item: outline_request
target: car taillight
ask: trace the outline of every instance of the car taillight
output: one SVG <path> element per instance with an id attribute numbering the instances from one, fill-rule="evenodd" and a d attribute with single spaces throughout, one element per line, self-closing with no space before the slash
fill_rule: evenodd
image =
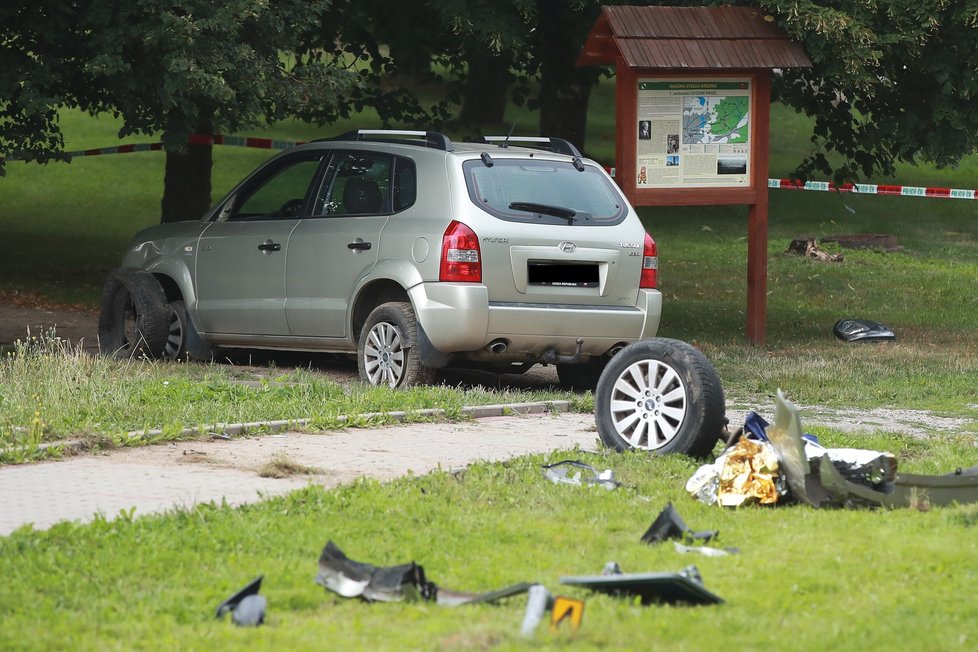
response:
<path id="1" fill-rule="evenodd" d="M 453 219 L 447 228 L 443 236 L 439 280 L 443 281 L 460 282 L 473 282 L 478 283 L 482 281 L 481 256 L 477 235 L 468 226 Z"/>
<path id="2" fill-rule="evenodd" d="M 658 266 L 657 247 L 655 241 L 646 233 L 645 237 L 643 259 L 640 283 L 640 288 L 655 289 L 657 286 L 657 272 Z"/>

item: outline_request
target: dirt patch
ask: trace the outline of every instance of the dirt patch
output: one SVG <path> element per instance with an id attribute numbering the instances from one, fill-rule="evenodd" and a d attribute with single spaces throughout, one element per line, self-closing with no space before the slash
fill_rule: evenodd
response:
<path id="1" fill-rule="evenodd" d="M 98 311 L 81 307 L 67 306 L 49 303 L 38 297 L 0 294 L 0 352 L 13 346 L 15 341 L 52 333 L 91 354 L 98 354 Z M 357 365 L 353 356 L 336 354 L 320 354 L 240 349 L 226 352 L 217 362 L 230 364 L 243 371 L 253 373 L 257 376 L 267 375 L 268 367 L 276 368 L 276 375 L 284 369 L 300 367 L 313 370 L 336 382 L 344 383 L 358 381 Z M 537 365 L 526 373 L 501 375 L 478 371 L 460 370 L 444 371 L 437 380 L 455 386 L 469 387 L 476 386 L 503 388 L 538 389 L 558 385 L 555 367 Z M 242 378 L 243 383 L 256 382 Z"/>
<path id="2" fill-rule="evenodd" d="M 903 248 L 898 242 L 896 236 L 888 234 L 839 234 L 835 235 L 828 235 L 821 238 L 822 243 L 836 243 L 843 248 L 850 249 L 871 249 L 889 252 L 901 251 Z"/>
<path id="3" fill-rule="evenodd" d="M 14 302 L 7 295 L 0 305 L 0 349 L 11 347 L 15 341 L 52 333 L 63 339 L 80 346 L 86 351 L 94 353 L 98 352 L 98 312 L 90 309 L 29 301 Z"/>

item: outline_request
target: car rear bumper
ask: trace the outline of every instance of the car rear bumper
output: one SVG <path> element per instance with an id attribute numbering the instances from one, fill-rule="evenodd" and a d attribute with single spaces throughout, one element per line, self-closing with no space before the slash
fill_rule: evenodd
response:
<path id="1" fill-rule="evenodd" d="M 487 288 L 478 284 L 427 283 L 411 288 L 410 295 L 419 322 L 433 346 L 440 351 L 448 353 L 473 353 L 487 348 L 491 343 L 501 340 L 506 341 L 505 356 L 492 353 L 492 359 L 507 357 L 518 359 L 543 355 L 547 349 L 570 355 L 576 351 L 578 338 L 583 339 L 582 352 L 591 355 L 602 355 L 615 345 L 654 337 L 658 329 L 661 310 L 661 294 L 656 290 L 639 290 L 638 299 L 635 306 L 604 306 L 569 304 L 547 304 L 523 302 L 489 302 Z"/>

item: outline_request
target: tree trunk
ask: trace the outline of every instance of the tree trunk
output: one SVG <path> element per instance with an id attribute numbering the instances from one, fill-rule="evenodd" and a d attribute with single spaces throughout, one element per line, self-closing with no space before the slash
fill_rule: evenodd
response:
<path id="1" fill-rule="evenodd" d="M 462 103 L 460 114 L 460 122 L 465 126 L 503 126 L 508 87 L 512 77 L 509 68 L 509 58 L 485 53 L 473 53 L 468 58 L 468 73 L 464 83 Z"/>
<path id="2" fill-rule="evenodd" d="M 211 192 L 212 145 L 189 144 L 185 152 L 166 151 L 164 190 L 161 205 L 161 223 L 200 219 L 210 207 Z"/>
<path id="3" fill-rule="evenodd" d="M 597 79 L 597 72 L 592 68 L 580 68 L 575 65 L 590 22 L 584 25 L 577 13 L 568 10 L 564 0 L 538 0 L 538 27 L 540 70 L 540 135 L 565 138 L 584 151 L 588 102 L 591 90 Z M 579 39 L 575 36 L 583 27 L 584 31 Z"/>

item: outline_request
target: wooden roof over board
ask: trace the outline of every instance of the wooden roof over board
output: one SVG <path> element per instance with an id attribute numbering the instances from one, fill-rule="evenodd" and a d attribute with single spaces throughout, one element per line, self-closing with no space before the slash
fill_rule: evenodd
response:
<path id="1" fill-rule="evenodd" d="M 696 70 L 741 69 L 765 69 L 811 67 L 811 61 L 800 44 L 791 41 L 762 10 L 749 7 L 720 6 L 710 7 L 604 6 L 600 17 L 592 28 L 577 63 L 578 66 L 615 64 L 619 55 L 630 68 Z"/>

